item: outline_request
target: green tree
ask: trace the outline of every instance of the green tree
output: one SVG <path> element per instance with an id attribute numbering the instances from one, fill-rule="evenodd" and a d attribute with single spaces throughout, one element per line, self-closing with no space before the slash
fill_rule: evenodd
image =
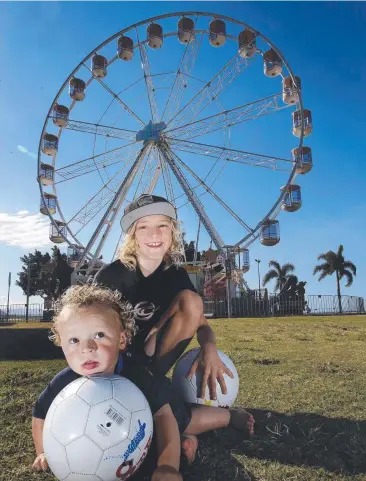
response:
<path id="1" fill-rule="evenodd" d="M 52 262 L 54 266 L 52 277 L 54 279 L 55 285 L 54 294 L 53 299 L 58 299 L 66 289 L 71 286 L 71 274 L 74 270 L 68 264 L 67 255 L 61 253 L 57 246 L 52 247 Z"/>
<path id="2" fill-rule="evenodd" d="M 350 261 L 345 261 L 343 254 L 344 249 L 343 245 L 339 245 L 337 253 L 330 250 L 327 252 L 321 254 L 317 257 L 318 261 L 324 261 L 323 263 L 315 266 L 313 271 L 313 275 L 320 273 L 318 280 L 319 281 L 323 280 L 326 276 L 336 274 L 337 292 L 339 307 L 339 312 L 342 313 L 342 309 L 340 285 L 340 280 L 345 277 L 347 281 L 344 287 L 349 287 L 351 286 L 356 275 L 356 266 Z"/>
<path id="3" fill-rule="evenodd" d="M 280 292 L 281 291 L 290 277 L 292 277 L 292 273 L 295 269 L 294 265 L 290 263 L 287 263 L 281 266 L 277 261 L 271 260 L 268 265 L 272 268 L 265 274 L 263 280 L 263 286 L 265 286 L 272 280 L 276 280 L 274 292 Z"/>
<path id="4" fill-rule="evenodd" d="M 56 245 L 52 249 L 51 255 L 47 252 L 44 254 L 38 250 L 25 256 L 21 257 L 22 269 L 18 274 L 18 279 L 16 283 L 22 290 L 26 296 L 28 283 L 28 273 L 29 275 L 29 290 L 30 296 L 40 296 L 45 299 L 56 300 L 71 284 L 71 272 L 74 270 L 68 265 L 66 254 L 62 254 Z"/>

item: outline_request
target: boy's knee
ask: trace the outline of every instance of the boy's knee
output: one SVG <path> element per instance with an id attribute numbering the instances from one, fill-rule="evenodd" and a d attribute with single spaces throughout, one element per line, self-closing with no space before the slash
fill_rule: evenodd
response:
<path id="1" fill-rule="evenodd" d="M 190 318 L 200 318 L 203 312 L 203 302 L 201 297 L 196 293 L 190 290 L 183 290 L 178 294 L 179 304 L 180 309 L 186 313 L 189 314 Z"/>

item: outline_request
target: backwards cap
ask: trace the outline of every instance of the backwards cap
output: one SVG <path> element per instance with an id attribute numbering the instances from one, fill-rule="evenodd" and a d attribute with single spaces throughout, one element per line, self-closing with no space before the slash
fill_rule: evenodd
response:
<path id="1" fill-rule="evenodd" d="M 137 220 L 143 217 L 151 215 L 165 215 L 177 221 L 177 217 L 176 210 L 172 204 L 163 197 L 146 194 L 142 194 L 141 196 L 132 202 L 125 208 L 121 223 L 122 230 L 126 233 Z"/>

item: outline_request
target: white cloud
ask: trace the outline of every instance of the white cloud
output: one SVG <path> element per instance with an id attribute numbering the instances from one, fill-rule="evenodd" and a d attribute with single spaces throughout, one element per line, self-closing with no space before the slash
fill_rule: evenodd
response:
<path id="1" fill-rule="evenodd" d="M 24 305 L 24 299 L 20 299 L 14 298 L 11 296 L 9 298 L 9 303 L 10 305 L 19 304 Z M 4 308 L 7 304 L 7 295 L 2 295 L 4 296 L 0 296 L 0 305 L 4 312 Z M 15 283 L 15 280 L 14 281 Z"/>
<path id="2" fill-rule="evenodd" d="M 17 149 L 22 153 L 23 153 L 28 156 L 32 158 L 33 159 L 37 159 L 37 155 L 35 153 L 28 151 L 29 150 L 25 147 L 21 145 L 17 145 Z"/>
<path id="3" fill-rule="evenodd" d="M 27 216 L 29 213 L 29 211 L 25 210 L 21 211 L 20 210 L 17 214 L 17 216 L 22 217 Z"/>
<path id="4" fill-rule="evenodd" d="M 52 243 L 49 239 L 49 227 L 50 223 L 49 218 L 39 213 L 35 214 L 31 214 L 25 210 L 14 214 L 0 213 L 0 242 L 9 245 L 21 247 L 25 249 L 39 248 L 48 246 Z"/>

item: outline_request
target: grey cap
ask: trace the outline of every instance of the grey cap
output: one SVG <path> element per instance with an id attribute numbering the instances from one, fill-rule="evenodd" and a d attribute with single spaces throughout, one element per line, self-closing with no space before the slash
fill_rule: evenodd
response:
<path id="1" fill-rule="evenodd" d="M 133 224 L 134 222 L 143 217 L 151 215 L 165 215 L 177 221 L 177 217 L 176 210 L 172 204 L 163 197 L 146 194 L 142 194 L 141 196 L 132 202 L 125 208 L 123 216 L 121 220 L 122 231 L 127 232 Z"/>

